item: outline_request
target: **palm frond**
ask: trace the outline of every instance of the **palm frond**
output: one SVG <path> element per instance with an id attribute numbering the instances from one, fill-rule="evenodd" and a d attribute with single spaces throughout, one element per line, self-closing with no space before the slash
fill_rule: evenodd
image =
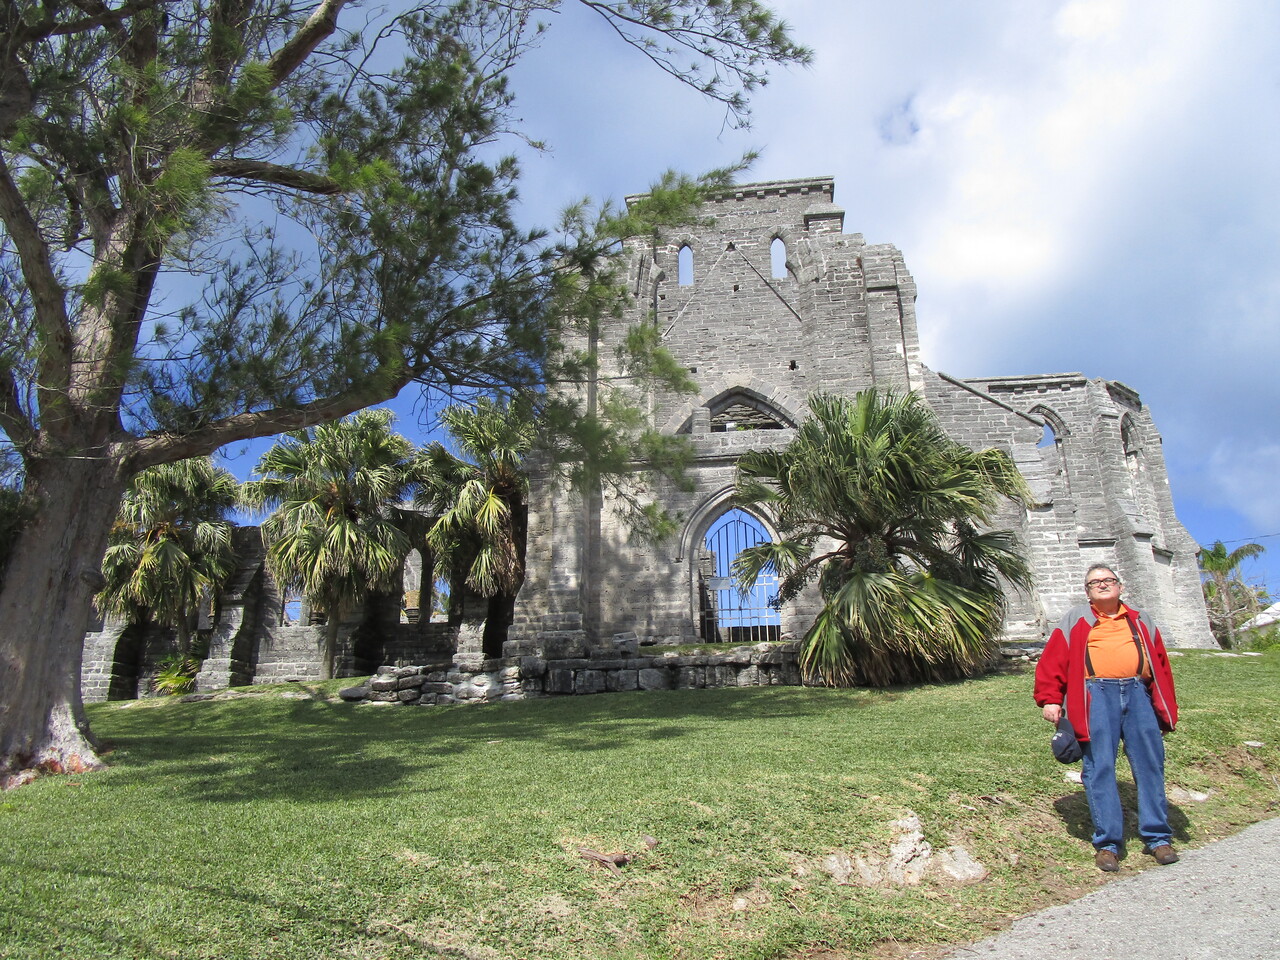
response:
<path id="1" fill-rule="evenodd" d="M 1027 586 L 1031 575 L 1011 533 L 987 529 L 1004 501 L 1024 502 L 1028 489 L 1009 457 L 1000 450 L 973 451 L 949 438 L 931 409 L 915 394 L 901 396 L 869 390 L 852 397 L 819 394 L 809 398 L 809 414 L 786 449 L 745 455 L 735 480 L 735 503 L 768 512 L 786 536 L 782 544 L 764 544 L 745 551 L 734 567 L 741 583 L 752 582 L 770 562 L 783 574 L 779 596 L 790 600 L 816 578 L 824 607 L 806 636 L 803 661 L 810 674 L 830 683 L 858 682 L 880 684 L 962 675 L 984 664 L 999 630 L 1004 607 L 1003 585 Z M 837 545 L 819 554 L 826 537 Z"/>

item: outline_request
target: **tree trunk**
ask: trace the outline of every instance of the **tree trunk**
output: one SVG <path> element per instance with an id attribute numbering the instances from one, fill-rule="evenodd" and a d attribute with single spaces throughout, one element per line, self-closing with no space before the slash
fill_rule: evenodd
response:
<path id="1" fill-rule="evenodd" d="M 341 618 L 339 614 L 339 603 L 327 604 L 324 640 L 324 646 L 320 666 L 320 681 L 326 681 L 332 679 L 334 675 L 338 635 L 341 627 Z"/>
<path id="2" fill-rule="evenodd" d="M 1227 649 L 1234 649 L 1236 645 L 1235 626 L 1234 622 L 1235 616 L 1234 604 L 1231 595 L 1229 573 L 1214 574 L 1218 582 L 1220 595 L 1223 599 L 1223 606 L 1227 631 Z"/>
<path id="3" fill-rule="evenodd" d="M 38 512 L 18 537 L 5 572 L 0 599 L 0 775 L 32 768 L 53 772 L 75 772 L 100 765 L 84 711 L 80 688 L 83 639 L 90 619 L 92 598 L 101 583 L 100 565 L 109 529 L 117 510 L 124 484 L 110 459 L 67 459 L 54 464 L 33 460 L 27 471 L 27 491 L 34 496 Z"/>

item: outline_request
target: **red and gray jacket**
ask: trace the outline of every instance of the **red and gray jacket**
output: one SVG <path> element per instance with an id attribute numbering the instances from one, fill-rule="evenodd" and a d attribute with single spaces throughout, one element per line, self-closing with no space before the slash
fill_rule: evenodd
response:
<path id="1" fill-rule="evenodd" d="M 1086 689 L 1086 656 L 1089 634 L 1097 619 L 1089 604 L 1080 604 L 1071 608 L 1051 633 L 1035 671 L 1034 698 L 1037 705 L 1064 704 L 1078 740 L 1089 741 L 1088 716 L 1088 695 Z M 1137 611 L 1126 607 L 1126 614 L 1143 647 L 1143 656 L 1150 665 L 1152 677 L 1148 682 L 1156 715 L 1161 729 L 1166 732 L 1173 731 L 1177 721 L 1177 710 L 1172 673 L 1159 630 Z"/>

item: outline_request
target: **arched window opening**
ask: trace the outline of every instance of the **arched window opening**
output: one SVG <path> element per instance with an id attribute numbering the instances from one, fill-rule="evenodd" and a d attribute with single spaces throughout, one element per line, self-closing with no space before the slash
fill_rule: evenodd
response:
<path id="1" fill-rule="evenodd" d="M 782 429 L 788 425 L 783 422 L 780 414 L 763 403 L 740 393 L 736 393 L 715 404 L 711 409 L 711 432 L 732 432 L 754 430 L 767 430 Z"/>
<path id="2" fill-rule="evenodd" d="M 1141 444 L 1137 429 L 1132 417 L 1127 414 L 1121 419 L 1121 438 L 1125 459 L 1131 478 L 1135 484 L 1139 481 L 1143 469 Z"/>
<path id="3" fill-rule="evenodd" d="M 680 248 L 678 256 L 678 285 L 683 286 L 692 285 L 694 281 L 693 268 L 693 251 L 687 244 Z"/>
<path id="4" fill-rule="evenodd" d="M 779 237 L 775 237 L 770 245 L 771 263 L 771 274 L 774 279 L 787 279 L 787 253 L 784 241 Z"/>
<path id="5" fill-rule="evenodd" d="M 709 642 L 750 643 L 779 640 L 781 636 L 777 573 L 771 565 L 764 570 L 752 590 L 741 592 L 733 575 L 733 563 L 744 549 L 772 539 L 759 520 L 742 510 L 734 509 L 728 511 L 710 525 L 704 539 L 704 548 L 699 564 L 700 623 L 702 638 Z"/>
<path id="6" fill-rule="evenodd" d="M 405 559 L 402 568 L 403 593 L 401 603 L 401 621 L 411 623 L 419 622 L 424 604 L 428 608 L 427 616 L 429 620 L 431 600 L 430 591 L 423 597 L 422 585 L 423 579 L 423 559 L 419 550 L 411 549 Z"/>
<path id="7" fill-rule="evenodd" d="M 1037 446 L 1041 453 L 1042 462 L 1051 477 L 1056 477 L 1060 483 L 1059 494 L 1070 495 L 1071 485 L 1067 459 L 1067 439 L 1070 433 L 1065 424 L 1057 414 L 1047 407 L 1038 405 L 1029 411 L 1029 415 L 1042 421 L 1042 436 Z"/>
<path id="8" fill-rule="evenodd" d="M 1140 453 L 1141 449 L 1134 422 L 1130 416 L 1126 414 L 1121 420 L 1121 437 L 1124 450 L 1126 456 L 1134 456 Z"/>

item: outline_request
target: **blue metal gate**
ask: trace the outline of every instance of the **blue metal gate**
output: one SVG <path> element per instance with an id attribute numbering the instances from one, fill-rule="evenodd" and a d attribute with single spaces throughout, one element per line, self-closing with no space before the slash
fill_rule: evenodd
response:
<path id="1" fill-rule="evenodd" d="M 707 553 L 700 574 L 700 618 L 702 638 L 709 642 L 745 643 L 780 639 L 780 615 L 777 601 L 779 579 L 772 565 L 763 571 L 753 589 L 744 593 L 738 587 L 732 571 L 733 562 L 743 549 L 771 539 L 759 521 L 742 510 L 734 509 L 721 516 L 708 530 L 704 542 Z"/>

